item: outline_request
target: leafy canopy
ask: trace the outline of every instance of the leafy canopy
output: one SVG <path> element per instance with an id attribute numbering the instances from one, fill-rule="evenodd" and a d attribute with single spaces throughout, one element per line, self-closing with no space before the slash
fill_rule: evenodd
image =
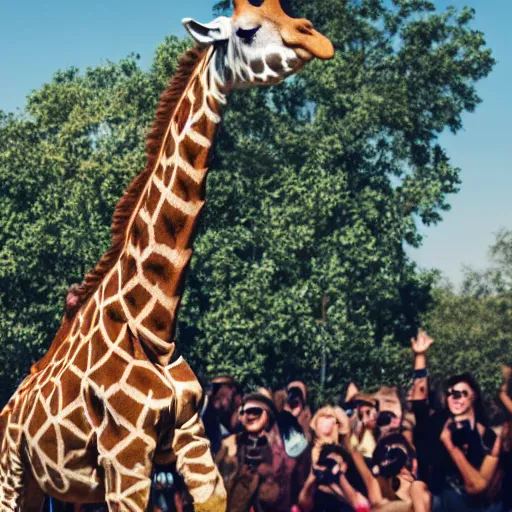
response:
<path id="1" fill-rule="evenodd" d="M 201 225 L 180 319 L 180 348 L 201 376 L 227 371 L 246 384 L 280 385 L 291 378 L 302 378 L 321 396 L 337 394 L 353 378 L 363 387 L 405 379 L 402 342 L 407 341 L 430 302 L 432 276 L 419 274 L 403 248 L 421 244 L 416 223 L 436 224 L 449 207 L 448 195 L 457 192 L 460 171 L 452 166 L 437 137 L 445 128 L 457 132 L 462 126 L 461 115 L 480 103 L 474 85 L 491 71 L 494 61 L 481 33 L 472 28 L 473 12 L 467 8 L 438 13 L 431 2 L 416 0 L 386 2 L 379 0 L 294 0 L 295 14 L 307 17 L 336 44 L 337 56 L 330 62 L 311 62 L 300 75 L 276 88 L 234 92 L 215 146 L 208 184 L 208 206 Z M 188 42 L 169 36 L 157 49 L 151 70 L 140 70 L 136 56 L 81 72 L 75 69 L 57 72 L 51 82 L 29 95 L 25 115 L 0 114 L 0 349 L 0 379 L 5 401 L 32 361 L 45 351 L 58 327 L 66 288 L 80 279 L 109 245 L 109 224 L 114 205 L 129 181 L 144 167 L 144 136 L 151 122 L 156 101 Z M 327 296 L 326 323 L 322 323 L 322 298 Z M 320 372 L 326 361 L 325 381 Z"/>

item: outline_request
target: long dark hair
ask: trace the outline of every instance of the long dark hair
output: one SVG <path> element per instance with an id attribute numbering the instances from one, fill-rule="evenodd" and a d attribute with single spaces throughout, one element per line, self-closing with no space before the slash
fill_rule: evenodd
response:
<path id="1" fill-rule="evenodd" d="M 475 414 L 475 418 L 477 422 L 487 427 L 489 423 L 482 396 L 481 388 L 475 378 L 469 373 L 463 373 L 463 374 L 450 377 L 444 384 L 445 393 L 448 389 L 461 382 L 466 383 L 472 390 L 475 396 L 473 406 Z"/>

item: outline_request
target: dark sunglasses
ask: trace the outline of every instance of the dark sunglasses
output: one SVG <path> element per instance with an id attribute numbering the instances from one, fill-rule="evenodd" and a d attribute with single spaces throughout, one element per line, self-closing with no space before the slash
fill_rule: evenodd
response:
<path id="1" fill-rule="evenodd" d="M 448 397 L 452 397 L 455 399 L 459 399 L 463 397 L 468 399 L 469 393 L 467 390 L 451 390 L 451 389 L 447 391 L 447 395 Z"/>
<path id="2" fill-rule="evenodd" d="M 263 413 L 263 409 L 258 407 L 249 407 L 251 408 L 243 409 L 239 412 L 242 416 L 246 414 L 252 416 L 260 417 Z"/>

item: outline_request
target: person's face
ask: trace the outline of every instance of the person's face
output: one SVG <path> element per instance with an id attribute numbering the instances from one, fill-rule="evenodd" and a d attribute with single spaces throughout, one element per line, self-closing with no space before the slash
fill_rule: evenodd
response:
<path id="1" fill-rule="evenodd" d="M 336 418 L 333 416 L 319 416 L 317 423 L 317 435 L 320 437 L 330 437 L 333 435 L 337 422 Z"/>
<path id="2" fill-rule="evenodd" d="M 469 413 L 473 411 L 473 405 L 475 396 L 473 391 L 468 384 L 464 382 L 460 382 L 447 390 L 447 403 L 450 413 L 455 416 L 461 416 Z"/>
<path id="3" fill-rule="evenodd" d="M 231 411 L 233 407 L 233 400 L 235 388 L 229 385 L 225 384 L 220 386 L 216 391 L 212 399 L 213 406 L 217 411 L 226 413 Z"/>
<path id="4" fill-rule="evenodd" d="M 285 410 L 291 413 L 294 417 L 298 417 L 301 413 L 303 411 L 304 407 L 303 403 L 300 400 L 296 399 L 289 402 L 288 401 L 285 405 Z"/>
<path id="5" fill-rule="evenodd" d="M 376 416 L 377 416 L 375 408 L 369 405 L 363 405 L 358 406 L 358 413 L 359 419 L 365 428 L 372 429 L 376 428 Z"/>
<path id="6" fill-rule="evenodd" d="M 267 426 L 269 422 L 269 417 L 267 411 L 261 407 L 254 405 L 250 405 L 243 408 L 240 413 L 242 423 L 246 431 L 251 434 L 258 434 L 262 432 Z"/>

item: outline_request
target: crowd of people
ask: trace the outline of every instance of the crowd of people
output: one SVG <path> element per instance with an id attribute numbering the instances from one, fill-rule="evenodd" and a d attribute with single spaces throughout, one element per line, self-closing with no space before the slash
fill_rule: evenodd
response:
<path id="1" fill-rule="evenodd" d="M 503 382 L 492 418 L 487 415 L 478 383 L 469 373 L 448 378 L 441 392 L 435 393 L 429 388 L 427 354 L 433 340 L 421 330 L 411 344 L 413 355 L 413 376 L 411 388 L 406 390 L 383 386 L 375 393 L 363 393 L 353 382 L 339 403 L 310 410 L 307 387 L 300 381 L 290 382 L 284 389 L 273 391 L 262 388 L 245 395 L 231 376 L 218 376 L 211 381 L 202 411 L 206 434 L 228 494 L 228 511 L 233 512 L 428 511 L 467 511 L 512 512 L 512 368 L 503 365 Z M 170 468 L 155 468 L 151 510 L 155 512 L 181 512 L 193 509 L 181 477 Z"/>

